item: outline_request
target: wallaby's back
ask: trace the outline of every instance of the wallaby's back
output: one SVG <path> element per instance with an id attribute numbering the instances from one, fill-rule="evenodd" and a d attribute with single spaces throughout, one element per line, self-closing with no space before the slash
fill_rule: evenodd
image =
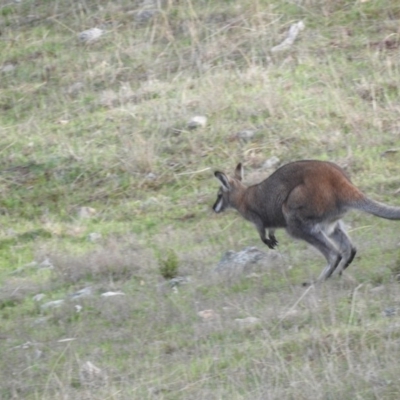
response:
<path id="1" fill-rule="evenodd" d="M 286 227 L 286 220 L 284 214 L 285 209 L 297 210 L 302 216 L 316 219 L 324 218 L 329 214 L 341 214 L 352 202 L 363 199 L 363 194 L 353 185 L 345 172 L 334 163 L 311 160 L 301 160 L 284 165 L 259 184 L 251 186 L 247 189 L 246 198 L 247 207 L 267 220 L 271 226 Z"/>

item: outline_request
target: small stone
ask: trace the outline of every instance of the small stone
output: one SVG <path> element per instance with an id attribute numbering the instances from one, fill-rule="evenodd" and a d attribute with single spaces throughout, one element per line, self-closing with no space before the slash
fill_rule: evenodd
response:
<path id="1" fill-rule="evenodd" d="M 65 301 L 61 299 L 59 300 L 51 301 L 46 303 L 41 306 L 41 309 L 44 310 L 52 308 L 57 308 L 61 306 L 64 302 Z"/>
<path id="2" fill-rule="evenodd" d="M 397 309 L 394 307 L 388 307 L 383 310 L 383 314 L 387 317 L 391 317 L 396 315 L 397 313 Z"/>
<path id="3" fill-rule="evenodd" d="M 82 42 L 89 43 L 94 41 L 98 39 L 104 34 L 104 30 L 97 28 L 92 28 L 81 32 L 78 36 L 79 40 Z"/>
<path id="4" fill-rule="evenodd" d="M 34 296 L 33 296 L 32 300 L 37 302 L 41 301 L 46 295 L 42 293 L 41 293 L 39 294 L 38 294 Z"/>
<path id="5" fill-rule="evenodd" d="M 81 82 L 75 82 L 75 83 L 69 86 L 66 91 L 68 95 L 75 95 L 84 88 L 84 84 Z"/>
<path id="6" fill-rule="evenodd" d="M 151 172 L 146 175 L 146 180 L 154 180 L 158 177 L 153 173 Z"/>
<path id="7" fill-rule="evenodd" d="M 0 71 L 4 73 L 8 73 L 14 71 L 16 69 L 16 65 L 14 64 L 7 64 L 3 66 L 0 70 Z"/>
<path id="8" fill-rule="evenodd" d="M 278 164 L 279 164 L 280 160 L 278 157 L 274 156 L 270 158 L 263 163 L 262 168 L 267 169 L 273 168 L 274 167 Z"/>
<path id="9" fill-rule="evenodd" d="M 102 237 L 101 233 L 93 232 L 88 235 L 88 239 L 89 241 L 94 243 L 95 242 L 99 241 Z"/>
<path id="10" fill-rule="evenodd" d="M 377 286 L 370 289 L 370 293 L 380 293 L 385 291 L 386 290 L 384 285 L 379 285 L 381 286 Z"/>
<path id="11" fill-rule="evenodd" d="M 172 287 L 178 286 L 180 285 L 189 283 L 189 281 L 190 281 L 188 277 L 183 277 L 180 276 L 173 278 L 168 281 L 169 285 Z"/>
<path id="12" fill-rule="evenodd" d="M 200 127 L 202 128 L 206 126 L 207 122 L 207 117 L 203 116 L 194 116 L 188 123 L 188 128 L 192 130 L 192 129 L 196 129 Z"/>
<path id="13" fill-rule="evenodd" d="M 197 313 L 199 317 L 200 317 L 204 320 L 202 321 L 207 321 L 212 320 L 218 318 L 218 314 L 213 310 L 211 309 L 207 309 L 209 310 L 204 310 Z"/>
<path id="14" fill-rule="evenodd" d="M 96 212 L 97 211 L 93 208 L 89 207 L 82 207 L 78 210 L 78 214 L 77 212 L 79 218 L 86 219 L 92 217 Z"/>
<path id="15" fill-rule="evenodd" d="M 242 140 L 247 141 L 251 140 L 254 136 L 256 132 L 257 131 L 251 130 L 245 130 L 238 132 L 237 135 L 236 134 L 237 138 Z"/>
<path id="16" fill-rule="evenodd" d="M 260 261 L 271 256 L 270 254 L 275 254 L 271 253 L 268 254 L 264 252 L 259 250 L 255 247 L 247 247 L 237 253 L 231 250 L 227 251 L 222 257 L 222 258 L 216 267 L 214 272 L 223 272 L 227 270 L 232 270 L 236 267 L 246 267 L 247 265 L 256 264 Z"/>
<path id="17" fill-rule="evenodd" d="M 278 45 L 273 47 L 271 50 L 272 53 L 278 52 L 286 50 L 292 46 L 298 35 L 305 27 L 304 21 L 300 21 L 291 25 L 287 36 L 285 40 L 281 43 Z"/>
<path id="18" fill-rule="evenodd" d="M 235 322 L 240 326 L 243 328 L 252 328 L 260 324 L 261 322 L 262 321 L 258 318 L 254 317 L 248 317 L 246 318 L 241 319 L 239 318 L 235 319 Z"/>
<path id="19" fill-rule="evenodd" d="M 110 297 L 124 295 L 126 294 L 120 291 L 115 292 L 111 291 L 107 292 L 103 293 L 102 292 L 101 297 Z"/>
<path id="20" fill-rule="evenodd" d="M 35 319 L 32 324 L 34 326 L 38 325 L 42 325 L 46 323 L 47 323 L 48 319 L 48 317 L 42 317 Z"/>
<path id="21" fill-rule="evenodd" d="M 47 258 L 45 258 L 42 262 L 37 265 L 37 268 L 42 269 L 54 269 L 54 267 L 50 260 Z"/>
<path id="22" fill-rule="evenodd" d="M 83 307 L 80 305 L 75 305 L 75 309 L 77 313 L 80 313 L 82 311 Z"/>
<path id="23" fill-rule="evenodd" d="M 92 294 L 92 288 L 90 287 L 86 287 L 70 295 L 71 299 L 76 299 L 84 297 L 90 297 Z"/>
<path id="24" fill-rule="evenodd" d="M 106 376 L 102 370 L 91 362 L 87 360 L 81 367 L 79 373 L 80 380 L 82 385 L 89 386 L 96 385 L 94 384 L 104 383 Z"/>
<path id="25" fill-rule="evenodd" d="M 152 19 L 153 17 L 157 12 L 157 10 L 140 10 L 135 16 L 135 20 L 139 23 L 145 23 Z"/>

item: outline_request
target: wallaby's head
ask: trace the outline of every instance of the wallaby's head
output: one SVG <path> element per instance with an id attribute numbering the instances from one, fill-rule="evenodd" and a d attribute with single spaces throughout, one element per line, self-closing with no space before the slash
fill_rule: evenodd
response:
<path id="1" fill-rule="evenodd" d="M 243 175 L 243 168 L 240 162 L 235 169 L 234 177 L 228 177 L 225 173 L 218 171 L 214 172 L 215 177 L 220 181 L 221 185 L 217 194 L 217 199 L 213 206 L 213 210 L 217 213 L 223 212 L 226 208 L 231 207 L 237 208 L 239 204 L 240 198 L 246 188 L 241 182 Z"/>

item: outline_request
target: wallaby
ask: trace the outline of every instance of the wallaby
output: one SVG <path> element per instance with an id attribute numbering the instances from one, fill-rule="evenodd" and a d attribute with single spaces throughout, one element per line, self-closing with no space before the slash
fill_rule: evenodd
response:
<path id="1" fill-rule="evenodd" d="M 356 249 L 352 244 L 345 230 L 341 219 L 346 212 L 351 209 L 357 209 L 387 219 L 400 220 L 400 207 L 389 206 L 367 198 L 358 188 L 353 185 L 345 171 L 334 163 L 314 160 L 303 160 L 289 163 L 279 168 L 266 179 L 259 184 L 247 186 L 242 183 L 243 173 L 242 164 L 238 163 L 233 178 L 217 170 L 214 174 L 221 184 L 213 209 L 217 214 L 229 207 L 236 209 L 244 218 L 254 223 L 262 241 L 272 250 L 278 243 L 274 234 L 276 228 L 285 228 L 288 233 L 295 238 L 304 240 L 319 250 L 325 257 L 328 263 L 320 275 L 319 280 L 329 278 L 336 269 L 340 273 L 350 265 L 356 254 Z M 268 238 L 265 236 L 268 229 Z"/>

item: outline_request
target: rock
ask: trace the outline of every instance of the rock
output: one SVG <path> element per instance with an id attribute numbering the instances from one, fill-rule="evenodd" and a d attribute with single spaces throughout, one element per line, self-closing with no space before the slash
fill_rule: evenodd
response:
<path id="1" fill-rule="evenodd" d="M 7 64 L 6 64 L 1 67 L 0 72 L 4 73 L 8 73 L 14 71 L 16 69 L 16 65 L 14 64 L 9 64 L 11 63 Z"/>
<path id="2" fill-rule="evenodd" d="M 53 308 L 57 308 L 64 304 L 64 300 L 62 299 L 59 300 L 51 301 L 43 304 L 41 307 L 42 310 L 45 310 Z"/>
<path id="3" fill-rule="evenodd" d="M 280 159 L 278 157 L 274 156 L 268 159 L 263 163 L 262 168 L 267 169 L 273 168 L 274 167 L 278 164 L 280 163 Z"/>
<path id="4" fill-rule="evenodd" d="M 39 294 L 38 294 L 34 296 L 33 296 L 32 300 L 37 302 L 41 301 L 46 295 L 42 293 L 41 293 Z"/>
<path id="5" fill-rule="evenodd" d="M 99 102 L 102 106 L 111 108 L 112 107 L 117 104 L 119 99 L 117 93 L 111 89 L 107 89 L 103 91 L 102 91 L 99 97 Z"/>
<path id="6" fill-rule="evenodd" d="M 203 321 L 207 321 L 215 319 L 217 319 L 219 316 L 214 310 L 210 309 L 201 311 L 200 310 L 197 314 Z"/>
<path id="7" fill-rule="evenodd" d="M 254 136 L 256 132 L 257 131 L 251 130 L 245 130 L 238 132 L 236 135 L 238 139 L 240 139 L 244 141 L 250 141 Z"/>
<path id="8" fill-rule="evenodd" d="M 241 319 L 239 318 L 235 319 L 235 322 L 242 328 L 252 328 L 258 326 L 261 322 L 262 321 L 258 318 L 254 317 L 249 317 Z"/>
<path id="9" fill-rule="evenodd" d="M 41 317 L 36 319 L 35 319 L 32 324 L 34 326 L 38 325 L 42 325 L 48 322 L 49 318 L 47 317 Z"/>
<path id="10" fill-rule="evenodd" d="M 110 297 L 124 295 L 126 294 L 120 291 L 116 292 L 110 291 L 108 292 L 103 293 L 102 292 L 101 297 Z"/>
<path id="11" fill-rule="evenodd" d="M 93 232 L 88 235 L 88 239 L 89 241 L 94 243 L 95 242 L 99 241 L 102 237 L 101 233 Z"/>
<path id="12" fill-rule="evenodd" d="M 82 311 L 83 307 L 80 305 L 75 305 L 75 309 L 77 313 L 80 313 Z"/>
<path id="13" fill-rule="evenodd" d="M 90 287 L 86 287 L 70 295 L 70 298 L 74 300 L 79 299 L 84 297 L 88 297 L 92 296 L 92 288 Z"/>
<path id="14" fill-rule="evenodd" d="M 222 258 L 214 270 L 216 272 L 222 272 L 235 270 L 239 267 L 244 268 L 252 264 L 256 264 L 260 261 L 270 258 L 276 258 L 278 253 L 266 253 L 257 249 L 256 247 L 247 247 L 239 252 L 235 252 L 231 250 L 227 251 L 222 257 Z"/>
<path id="15" fill-rule="evenodd" d="M 87 386 L 97 385 L 100 384 L 105 383 L 106 379 L 106 375 L 99 367 L 95 366 L 92 362 L 88 361 L 81 366 L 79 373 L 80 380 L 82 385 Z"/>
<path id="16" fill-rule="evenodd" d="M 153 15 L 156 15 L 158 11 L 156 10 L 142 10 L 135 14 L 135 21 L 139 23 L 145 23 L 147 22 L 155 16 Z"/>
<path id="17" fill-rule="evenodd" d="M 75 83 L 71 85 L 66 89 L 66 93 L 72 96 L 77 94 L 79 92 L 84 88 L 84 84 L 81 82 L 75 82 Z"/>
<path id="18" fill-rule="evenodd" d="M 146 180 L 154 180 L 158 177 L 153 173 L 151 172 L 146 175 Z"/>
<path id="19" fill-rule="evenodd" d="M 82 42 L 86 43 L 90 43 L 97 40 L 103 35 L 105 31 L 101 29 L 97 28 L 92 28 L 81 32 L 78 36 L 79 40 Z"/>
<path id="20" fill-rule="evenodd" d="M 203 116 L 194 116 L 188 123 L 188 128 L 192 130 L 193 129 L 202 128 L 206 126 L 207 122 L 207 117 Z"/>
<path id="21" fill-rule="evenodd" d="M 384 292 L 386 289 L 384 285 L 379 285 L 381 286 L 377 286 L 370 289 L 369 292 L 375 294 Z"/>
<path id="22" fill-rule="evenodd" d="M 173 278 L 169 280 L 168 279 L 168 283 L 171 287 L 175 287 L 180 285 L 189 283 L 190 279 L 187 277 L 182 277 L 180 276 Z"/>
<path id="23" fill-rule="evenodd" d="M 96 211 L 94 208 L 88 207 L 80 207 L 77 213 L 79 218 L 84 219 L 86 219 L 92 217 L 94 214 L 95 216 Z"/>
<path id="24" fill-rule="evenodd" d="M 54 267 L 50 260 L 46 257 L 42 262 L 37 265 L 37 268 L 42 269 L 54 269 Z"/>
<path id="25" fill-rule="evenodd" d="M 273 47 L 271 50 L 272 53 L 278 52 L 286 50 L 292 46 L 299 33 L 305 28 L 305 25 L 303 21 L 298 22 L 291 25 L 287 36 L 285 40 L 281 43 L 278 45 Z"/>
<path id="26" fill-rule="evenodd" d="M 383 314 L 387 317 L 392 317 L 396 315 L 397 313 L 397 309 L 394 307 L 388 307 L 383 310 Z"/>

